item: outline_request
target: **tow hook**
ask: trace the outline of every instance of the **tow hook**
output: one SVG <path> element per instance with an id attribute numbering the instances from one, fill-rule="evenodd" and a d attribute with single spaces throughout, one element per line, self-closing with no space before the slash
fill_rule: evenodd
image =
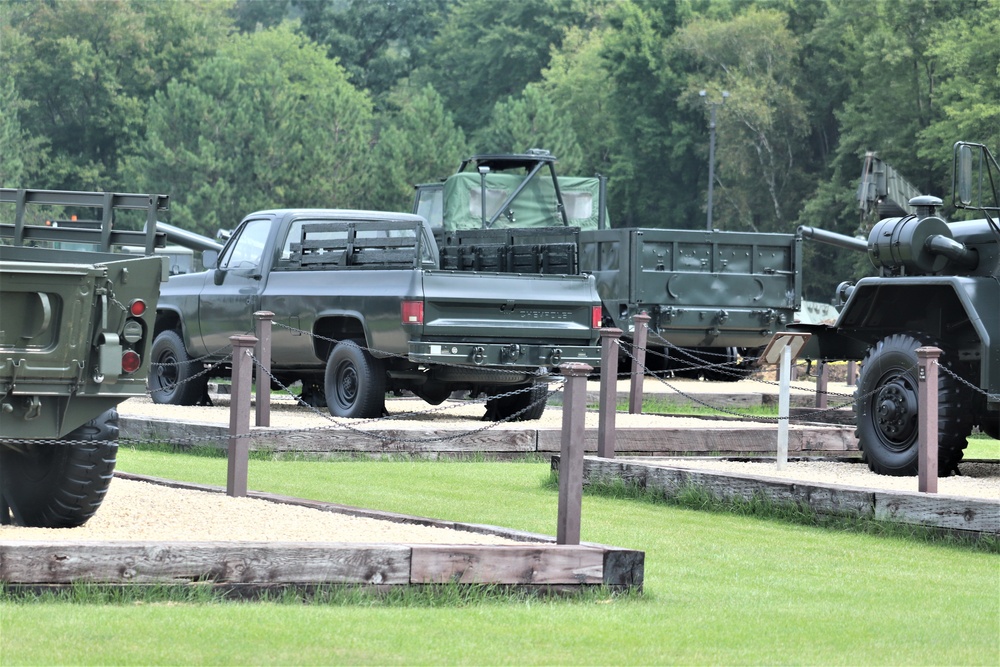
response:
<path id="1" fill-rule="evenodd" d="M 504 362 L 512 363 L 518 360 L 523 352 L 520 345 L 516 343 L 512 343 L 504 348 L 501 353 L 501 360 Z"/>
<path id="2" fill-rule="evenodd" d="M 471 356 L 471 361 L 477 365 L 481 365 L 485 363 L 486 359 L 486 353 L 485 349 L 481 346 L 476 346 L 472 349 Z"/>
<path id="3" fill-rule="evenodd" d="M 23 419 L 26 421 L 31 421 L 37 418 L 41 415 L 41 409 L 42 405 L 39 396 L 33 396 L 29 399 L 25 398 L 25 413 Z"/>

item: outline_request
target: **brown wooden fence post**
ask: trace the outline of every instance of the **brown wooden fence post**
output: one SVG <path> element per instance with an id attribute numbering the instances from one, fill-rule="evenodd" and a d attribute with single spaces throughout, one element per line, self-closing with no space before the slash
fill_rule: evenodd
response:
<path id="1" fill-rule="evenodd" d="M 634 316 L 633 347 L 633 359 L 631 377 L 629 403 L 629 414 L 642 414 L 643 385 L 645 370 L 646 342 L 647 342 L 648 324 L 650 317 L 645 311 Z"/>
<path id="2" fill-rule="evenodd" d="M 619 340 L 623 331 L 617 328 L 602 328 L 600 332 L 602 349 L 601 358 L 599 408 L 598 443 L 598 456 L 606 458 L 614 458 L 616 441 L 617 382 L 618 376 Z"/>
<path id="3" fill-rule="evenodd" d="M 916 351 L 918 361 L 918 492 L 937 493 L 938 469 L 938 359 L 942 351 L 936 347 L 919 347 Z"/>
<path id="4" fill-rule="evenodd" d="M 815 407 L 819 409 L 826 409 L 828 406 L 828 398 L 827 394 L 828 390 L 829 370 L 828 364 L 824 361 L 818 361 L 817 380 L 815 403 Z"/>
<path id="5" fill-rule="evenodd" d="M 245 497 L 247 493 L 248 459 L 249 442 L 245 435 L 249 434 L 249 420 L 252 367 L 251 351 L 257 342 L 256 336 L 237 335 L 230 338 L 233 350 L 229 440 L 228 444 L 227 495 L 234 497 Z"/>
<path id="6" fill-rule="evenodd" d="M 275 313 L 268 311 L 259 311 L 254 313 L 257 342 L 255 349 L 255 356 L 257 360 L 257 365 L 255 369 L 256 385 L 256 401 L 255 422 L 257 426 L 270 426 L 270 381 L 272 321 Z"/>
<path id="7" fill-rule="evenodd" d="M 857 362 L 853 360 L 847 362 L 847 369 L 846 382 L 847 386 L 854 386 L 856 382 L 857 374 Z"/>
<path id="8" fill-rule="evenodd" d="M 586 404 L 586 378 L 593 369 L 590 365 L 579 363 L 567 363 L 560 366 L 560 370 L 566 378 L 564 391 L 563 414 L 559 470 L 559 488 L 557 522 L 557 544 L 571 544 L 576 545 L 580 543 Z"/>

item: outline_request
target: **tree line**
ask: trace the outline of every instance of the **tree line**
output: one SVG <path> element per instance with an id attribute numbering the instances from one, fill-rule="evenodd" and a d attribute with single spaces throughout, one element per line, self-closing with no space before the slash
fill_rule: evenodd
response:
<path id="1" fill-rule="evenodd" d="M 0 186 L 170 193 L 172 223 L 210 236 L 252 210 L 282 205 L 409 210 L 413 184 L 441 179 L 471 154 L 545 148 L 558 157 L 560 173 L 608 176 L 610 218 L 615 226 L 705 229 L 706 221 L 710 110 L 715 104 L 717 147 L 714 166 L 713 227 L 726 231 L 791 232 L 802 223 L 853 235 L 867 230 L 854 199 L 865 151 L 873 150 L 923 192 L 949 200 L 953 141 L 980 141 L 1000 153 L 1000 0 L 291 0 L 0 0 Z M 833 283 L 863 273 L 865 264 L 837 249 L 807 245 L 804 278 L 807 297 L 828 301 Z"/>

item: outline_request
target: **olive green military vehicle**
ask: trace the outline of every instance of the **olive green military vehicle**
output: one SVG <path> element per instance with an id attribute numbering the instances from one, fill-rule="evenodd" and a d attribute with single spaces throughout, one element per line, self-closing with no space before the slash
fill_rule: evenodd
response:
<path id="1" fill-rule="evenodd" d="M 805 226 L 799 229 L 800 236 L 867 253 L 878 274 L 837 288 L 843 303 L 837 321 L 833 325 L 809 327 L 824 359 L 862 360 L 855 401 L 858 443 L 872 471 L 890 475 L 916 475 L 918 463 L 918 377 L 916 348 L 923 346 L 940 347 L 938 387 L 938 453 L 939 475 L 954 472 L 974 427 L 995 438 L 1000 436 L 1000 222 L 1000 167 L 985 145 L 958 141 L 954 148 L 953 206 L 982 212 L 982 219 L 947 222 L 935 212 L 943 201 L 928 195 L 908 200 L 916 214 L 883 218 L 873 226 L 866 241 Z"/>
<path id="2" fill-rule="evenodd" d="M 155 310 L 161 283 L 169 276 L 160 257 L 127 255 L 111 252 L 122 245 L 140 246 L 148 256 L 163 245 L 163 236 L 155 232 L 156 213 L 167 210 L 167 196 L 158 195 L 13 189 L 0 189 L 0 203 L 13 204 L 0 227 L 0 522 L 41 527 L 72 527 L 84 524 L 98 509 L 110 484 L 116 460 L 118 430 L 116 405 L 131 397 L 145 395 Z M 145 212 L 145 232 L 115 229 L 115 213 L 135 209 Z M 76 211 L 73 215 L 98 215 L 97 224 L 80 226 L 43 217 L 49 210 Z"/>
<path id="3" fill-rule="evenodd" d="M 496 270 L 517 273 L 574 273 L 594 275 L 603 307 L 602 326 L 621 328 L 627 341 L 633 334 L 635 316 L 643 312 L 650 316 L 646 363 L 649 370 L 720 381 L 743 380 L 753 370 L 750 361 L 775 333 L 794 321 L 801 304 L 800 242 L 794 234 L 683 230 L 656 228 L 612 228 L 607 210 L 604 178 L 556 175 L 556 158 L 547 151 L 534 149 L 522 154 L 477 155 L 463 161 L 456 172 L 441 182 L 417 185 L 412 212 L 427 219 L 435 230 L 444 267 L 457 270 Z"/>

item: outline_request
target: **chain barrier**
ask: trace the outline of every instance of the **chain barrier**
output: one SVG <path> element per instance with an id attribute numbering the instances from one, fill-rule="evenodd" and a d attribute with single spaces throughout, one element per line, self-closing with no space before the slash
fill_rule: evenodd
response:
<path id="1" fill-rule="evenodd" d="M 476 436 L 502 424 L 512 422 L 561 390 L 565 383 L 564 377 L 541 373 L 535 377 L 534 383 L 542 382 L 554 387 L 516 412 L 500 420 L 487 423 L 476 429 L 459 431 L 449 435 L 436 434 L 433 438 L 401 438 L 359 428 L 373 423 L 397 421 L 437 414 L 452 409 L 454 405 L 433 406 L 426 409 L 386 415 L 376 418 L 346 422 L 305 402 L 273 374 L 248 350 L 249 355 L 260 373 L 264 373 L 281 391 L 298 405 L 329 422 L 330 426 L 304 428 L 268 429 L 268 437 L 305 433 L 344 430 L 367 439 L 404 445 L 417 445 Z M 779 423 L 782 417 L 763 417 L 712 404 L 675 386 L 661 373 L 656 372 L 643 365 L 643 374 L 656 380 L 676 394 L 701 407 L 744 420 L 761 423 Z M 150 398 L 153 392 L 171 390 L 179 384 L 196 380 L 232 360 L 232 346 L 228 345 L 203 356 L 183 362 L 170 362 L 152 365 L 171 366 L 193 363 L 202 363 L 229 349 L 226 358 L 218 359 L 195 375 L 158 390 L 147 390 L 146 396 Z M 876 395 L 879 388 L 865 394 L 844 394 L 827 392 L 828 396 L 850 397 L 851 401 L 787 417 L 790 422 L 802 423 L 812 421 L 816 417 L 848 407 Z M 481 405 L 536 390 L 533 383 L 511 391 L 463 401 L 463 405 Z M 0 438 L 0 446 L 14 444 L 93 444 L 94 440 L 30 439 Z M 202 443 L 228 442 L 233 437 L 227 434 L 186 438 L 176 444 L 191 446 Z M 971 389 L 993 400 L 998 399 L 998 394 L 989 394 L 937 361 L 944 372 Z M 687 367 L 683 370 L 711 370 L 722 371 L 738 362 L 726 361 Z M 276 326 L 335 344 L 341 341 L 275 322 Z M 675 350 L 694 361 L 699 357 L 671 343 L 655 332 L 650 332 L 669 349 Z M 619 347 L 630 361 L 635 362 L 634 345 L 619 339 Z M 505 373 L 511 370 L 456 364 L 442 365 Z M 118 442 L 123 445 L 151 444 L 146 441 L 122 436 Z M 378 355 L 406 358 L 404 355 L 363 348 Z M 701 354 L 728 358 L 729 354 L 706 351 Z M 780 383 L 753 378 L 756 383 L 775 386 Z M 250 432 L 236 437 L 249 438 L 258 436 L 260 432 Z M 670 355 L 647 349 L 646 353 L 664 357 Z M 631 371 L 617 373 L 618 377 L 631 377 Z M 900 372 L 914 372 L 915 365 Z M 735 377 L 744 377 L 744 373 L 731 373 Z"/>
<path id="2" fill-rule="evenodd" d="M 735 416 L 748 421 L 763 423 L 777 423 L 782 421 L 782 417 L 764 417 L 748 414 L 727 408 L 713 405 L 691 394 L 685 392 L 670 383 L 663 377 L 645 367 L 641 368 L 645 374 L 652 377 L 675 393 L 694 403 L 711 410 Z M 789 422 L 806 422 L 811 421 L 809 418 L 838 410 L 853 405 L 853 401 L 836 405 L 787 418 Z M 634 362 L 635 358 L 627 348 L 624 353 Z M 871 392 L 871 396 L 877 392 Z"/>
<path id="3" fill-rule="evenodd" d="M 751 373 L 742 372 L 731 370 L 735 366 L 745 362 L 748 366 L 755 364 L 759 358 L 754 356 L 743 356 L 743 362 L 730 361 L 721 363 L 685 367 L 678 370 L 684 371 L 709 369 L 740 379 L 745 379 L 768 386 L 780 386 L 780 382 L 770 381 Z M 700 352 L 696 355 L 681 347 L 677 346 L 664 338 L 657 332 L 650 331 L 649 335 L 654 337 L 668 348 L 695 361 L 703 361 L 698 355 L 711 356 L 720 356 L 729 357 L 723 353 L 715 353 L 708 351 Z M 825 395 L 846 398 L 850 398 L 855 394 L 846 394 L 827 391 Z M 647 349 L 647 355 L 652 353 L 663 358 L 671 358 L 670 355 Z"/>
<path id="4" fill-rule="evenodd" d="M 940 363 L 940 361 L 935 359 L 934 362 L 938 367 L 940 369 L 953 378 L 971 389 L 976 393 L 983 395 L 989 400 L 994 401 L 1000 400 L 1000 394 L 991 394 L 962 377 L 953 371 L 946 365 Z"/>
<path id="5" fill-rule="evenodd" d="M 528 372 L 522 367 L 501 368 L 478 366 L 453 362 L 434 362 L 430 365 L 443 367 L 469 369 L 486 374 L 494 373 L 499 374 L 506 374 L 520 372 Z M 336 345 L 344 340 L 332 338 L 287 325 L 277 321 L 273 321 L 271 326 L 282 328 L 297 334 L 306 336 Z M 359 348 L 381 358 L 393 357 L 406 360 L 410 359 L 407 354 L 395 353 L 368 347 L 359 344 Z"/>

